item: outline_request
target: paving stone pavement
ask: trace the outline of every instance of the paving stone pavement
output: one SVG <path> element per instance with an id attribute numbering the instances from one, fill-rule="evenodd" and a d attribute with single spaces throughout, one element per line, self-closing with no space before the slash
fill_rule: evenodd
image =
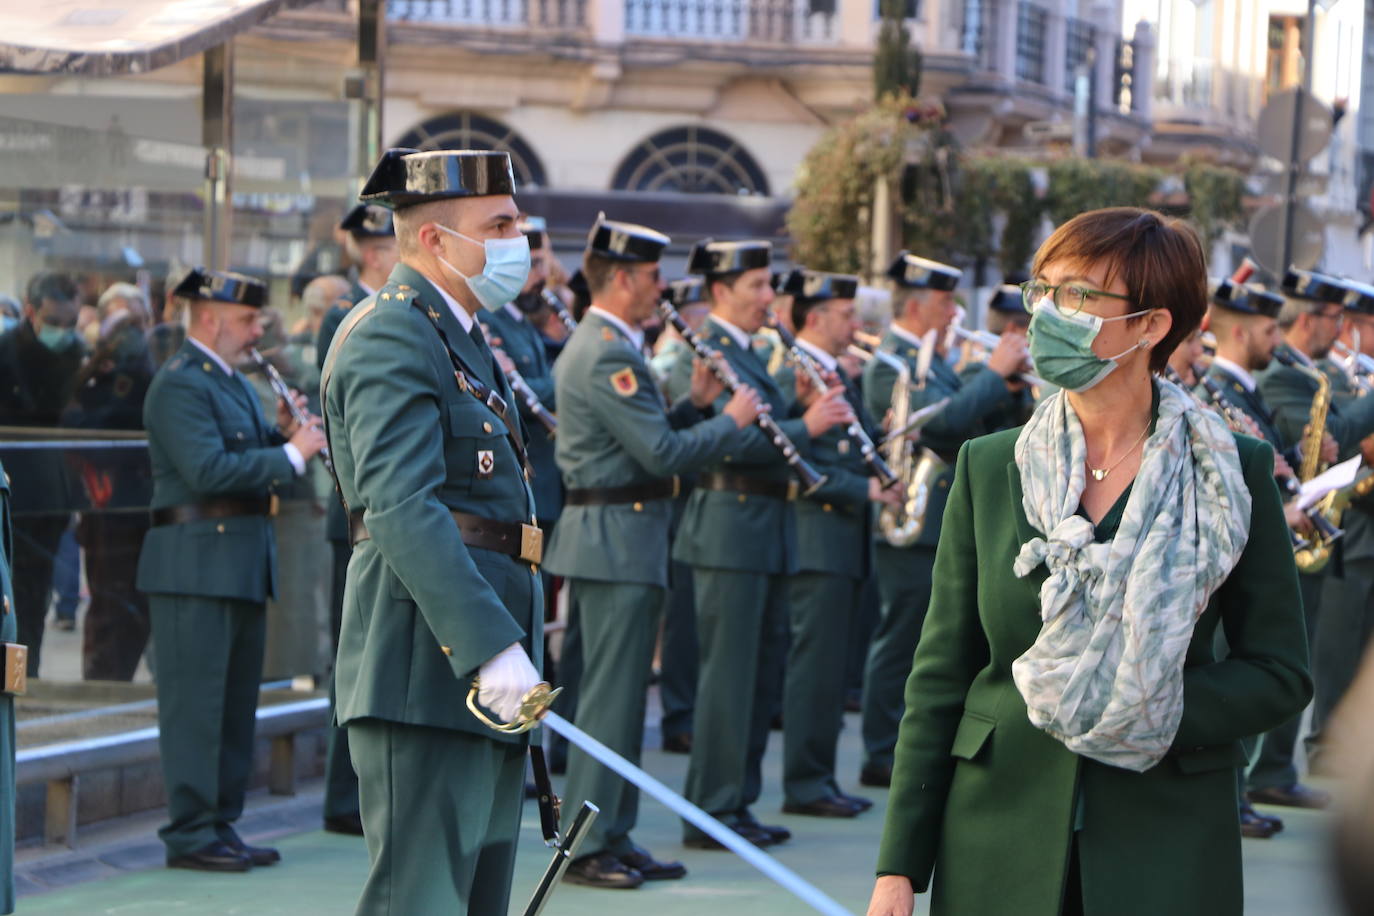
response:
<path id="1" fill-rule="evenodd" d="M 352 912 L 368 864 L 363 840 L 320 831 L 318 785 L 290 800 L 254 796 L 240 829 L 251 842 L 271 842 L 283 851 L 283 863 L 241 875 L 218 875 L 162 869 L 162 850 L 154 835 L 159 818 L 151 815 L 87 832 L 78 851 L 22 850 L 18 860 L 19 914 L 162 916 L 344 914 Z M 644 800 L 636 840 L 660 857 L 684 860 L 690 873 L 686 880 L 648 885 L 637 891 L 600 891 L 567 885 L 560 886 L 545 912 L 551 916 L 702 916 L 798 914 L 804 912 L 792 898 L 733 855 L 683 849 L 677 819 L 655 801 Z M 840 748 L 841 785 L 877 801 L 875 809 L 851 821 L 820 820 L 779 814 L 781 739 L 775 732 L 765 763 L 765 795 L 754 812 L 768 822 L 788 825 L 795 839 L 773 851 L 777 858 L 855 914 L 864 913 L 881 829 L 886 792 L 858 788 L 859 746 L 857 716 L 848 715 Z M 1270 841 L 1244 840 L 1247 916 L 1340 916 L 1331 896 L 1325 865 L 1327 816 L 1318 812 L 1280 811 L 1288 828 Z M 549 857 L 539 837 L 537 811 L 531 803 L 525 810 L 511 912 L 519 914 Z M 660 753 L 656 730 L 647 739 L 644 766 L 671 787 L 681 786 L 687 758 Z M 926 913 L 924 897 L 916 912 Z"/>

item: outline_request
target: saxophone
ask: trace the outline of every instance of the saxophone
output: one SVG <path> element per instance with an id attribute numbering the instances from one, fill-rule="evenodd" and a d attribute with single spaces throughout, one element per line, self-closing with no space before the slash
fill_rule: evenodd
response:
<path id="1" fill-rule="evenodd" d="M 1302 459 L 1298 473 L 1299 481 L 1307 482 L 1326 469 L 1321 459 L 1321 448 L 1326 430 L 1326 423 L 1330 405 L 1330 382 L 1324 373 L 1302 364 L 1280 348 L 1273 356 L 1285 365 L 1303 372 L 1317 383 L 1318 388 L 1310 408 L 1308 424 L 1300 444 Z M 1335 539 L 1330 536 L 1324 525 L 1314 530 L 1309 547 L 1295 552 L 1296 565 L 1301 572 L 1312 574 L 1321 571 L 1330 560 Z M 1339 530 L 1342 510 L 1336 503 L 1337 492 L 1327 494 L 1313 506 L 1330 524 L 1330 528 Z"/>
<path id="2" fill-rule="evenodd" d="M 884 506 L 879 513 L 878 527 L 886 542 L 894 547 L 909 547 L 917 541 L 924 529 L 931 488 L 938 476 L 950 466 L 928 447 L 918 447 L 905 435 L 889 436 L 884 446 L 887 462 L 897 479 L 904 495 L 900 508 Z M 881 349 L 874 348 L 872 356 L 893 368 L 897 374 L 890 401 L 890 430 L 902 430 L 908 426 L 911 415 L 911 372 L 905 361 Z"/>

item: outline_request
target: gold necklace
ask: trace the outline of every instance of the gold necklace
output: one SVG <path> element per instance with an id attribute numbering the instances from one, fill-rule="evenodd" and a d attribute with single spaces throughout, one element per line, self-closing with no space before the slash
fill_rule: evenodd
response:
<path id="1" fill-rule="evenodd" d="M 1146 427 L 1128 449 L 1117 460 L 1106 467 L 1102 468 L 1094 468 L 1089 463 L 1088 468 L 1094 479 L 1100 481 L 1106 478 L 1110 472 L 1120 465 L 1129 455 L 1133 453 L 1136 447 L 1143 441 L 1150 429 L 1150 424 L 1147 423 Z"/>

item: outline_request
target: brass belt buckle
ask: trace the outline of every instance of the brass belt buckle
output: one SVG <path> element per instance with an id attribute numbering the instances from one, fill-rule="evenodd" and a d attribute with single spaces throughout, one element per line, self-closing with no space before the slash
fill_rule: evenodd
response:
<path id="1" fill-rule="evenodd" d="M 27 656 L 28 650 L 25 645 L 14 643 L 3 643 L 4 657 L 3 687 L 0 693 L 15 695 L 24 695 L 27 691 Z"/>
<path id="2" fill-rule="evenodd" d="M 274 518 L 278 515 L 280 506 L 280 499 L 278 494 L 274 492 L 269 495 L 269 506 L 268 517 Z"/>
<path id="3" fill-rule="evenodd" d="M 794 501 L 798 498 L 799 492 L 799 482 L 795 479 L 789 479 L 787 483 L 786 501 Z"/>
<path id="4" fill-rule="evenodd" d="M 521 536 L 520 559 L 537 566 L 542 563 L 543 539 L 543 533 L 539 527 L 529 524 L 521 524 Z"/>

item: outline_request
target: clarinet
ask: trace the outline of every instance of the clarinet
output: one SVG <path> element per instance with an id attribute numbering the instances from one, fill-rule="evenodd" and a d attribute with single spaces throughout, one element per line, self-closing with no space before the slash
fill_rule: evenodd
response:
<path id="1" fill-rule="evenodd" d="M 885 489 L 900 480 L 879 453 L 875 444 L 856 417 L 846 428 L 846 433 L 858 446 L 863 459 L 871 472 Z M 808 376 L 816 392 L 823 392 L 828 388 L 819 366 L 813 356 L 798 345 L 795 336 L 773 316 L 770 325 L 780 338 L 794 360 Z"/>
<path id="2" fill-rule="evenodd" d="M 545 302 L 564 325 L 569 333 L 576 330 L 578 323 L 573 317 L 559 296 L 546 287 L 541 289 L 541 295 Z"/>
<path id="3" fill-rule="evenodd" d="M 556 434 L 558 424 L 556 416 L 545 407 L 520 372 L 513 367 L 504 373 L 506 378 L 514 393 L 520 397 L 527 409 L 545 428 L 550 439 Z M 493 340 L 493 336 L 485 324 L 481 326 L 489 342 Z M 499 349 L 498 346 L 493 345 L 493 349 Z"/>
<path id="4" fill-rule="evenodd" d="M 277 397 L 284 401 L 294 421 L 301 427 L 308 425 L 311 419 L 307 412 L 297 405 L 292 391 L 278 371 L 256 348 L 251 348 L 248 355 L 264 373 L 270 385 Z M 333 467 L 329 450 L 327 445 L 319 450 L 319 455 L 327 470 L 333 475 Z"/>
<path id="5" fill-rule="evenodd" d="M 723 357 L 709 349 L 691 329 L 673 305 L 665 300 L 658 305 L 660 313 L 692 348 L 696 355 L 704 361 L 732 395 L 743 386 L 733 369 Z M 810 495 L 826 481 L 826 476 L 818 472 L 803 459 L 794 443 L 787 436 L 768 412 L 760 412 L 754 421 L 780 452 L 801 483 L 804 495 Z"/>

